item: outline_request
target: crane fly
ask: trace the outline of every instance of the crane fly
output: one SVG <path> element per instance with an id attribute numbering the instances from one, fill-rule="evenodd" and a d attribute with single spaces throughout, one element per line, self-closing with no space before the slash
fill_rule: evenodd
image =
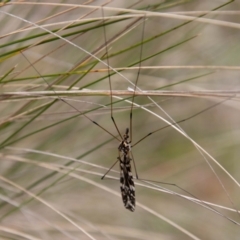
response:
<path id="1" fill-rule="evenodd" d="M 119 152 L 119 156 L 118 158 L 120 166 L 120 182 L 121 186 L 120 187 L 122 198 L 125 208 L 131 211 L 135 211 L 135 185 L 133 179 L 133 174 L 132 174 L 130 161 L 132 160 L 130 157 L 131 146 L 129 141 L 129 137 L 128 132 L 129 134 L 129 129 L 127 128 L 125 133 L 123 137 L 123 141 L 120 144 L 118 148 Z"/>
<path id="2" fill-rule="evenodd" d="M 125 134 L 122 136 L 120 132 L 113 116 L 113 102 L 111 77 L 110 70 L 110 66 L 108 54 L 108 43 L 106 33 L 105 25 L 103 23 L 103 30 L 105 43 L 108 74 L 109 86 L 111 94 L 110 96 L 111 102 L 111 119 L 121 139 L 120 145 L 118 147 L 119 155 L 117 158 L 119 162 L 120 168 L 120 188 L 122 200 L 125 208 L 131 211 L 135 211 L 135 186 L 132 172 L 131 167 L 131 161 L 133 161 L 136 175 L 136 179 L 139 179 L 138 176 L 136 167 L 132 152 L 131 153 L 132 146 L 131 147 L 132 139 L 132 124 L 133 108 L 136 90 L 140 88 L 137 87 L 138 84 L 141 67 L 143 51 L 144 33 L 145 27 L 146 15 L 142 16 L 144 17 L 139 18 L 140 22 L 142 19 L 142 29 L 140 50 L 139 57 L 140 60 L 139 63 L 137 75 L 134 85 L 133 93 L 131 101 L 130 112 L 130 129 L 126 128 Z M 189 117 L 166 126 L 149 133 L 133 144 L 135 146 L 142 141 L 154 133 L 168 127 L 173 126 L 190 119 L 230 99 L 230 97 L 211 106 Z M 102 180 L 115 164 L 103 175 Z M 101 9 L 103 18 L 104 20 L 104 12 L 103 7 Z"/>
<path id="3" fill-rule="evenodd" d="M 135 186 L 131 169 L 131 161 L 133 161 L 136 175 L 136 179 L 139 179 L 131 149 L 139 143 L 144 140 L 149 136 L 165 128 L 173 126 L 190 119 L 228 100 L 233 97 L 228 98 L 202 110 L 194 114 L 189 117 L 173 123 L 157 129 L 147 134 L 139 140 L 136 143 L 132 144 L 132 116 L 134 100 L 138 82 L 141 65 L 142 53 L 143 45 L 141 44 L 140 53 L 140 57 L 138 74 L 134 84 L 134 89 L 131 102 L 130 113 L 130 124 L 129 128 L 126 128 L 125 133 L 122 137 L 113 116 L 113 112 L 112 89 L 110 75 L 110 67 L 108 55 L 107 42 L 106 34 L 105 30 L 105 26 L 103 24 L 105 43 L 106 51 L 106 55 L 108 70 L 108 74 L 109 86 L 111 94 L 110 96 L 111 98 L 111 119 L 118 133 L 121 138 L 120 143 L 118 147 L 118 155 L 117 159 L 119 163 L 120 167 L 120 187 L 122 199 L 124 205 L 127 210 L 134 211 L 136 203 L 135 196 Z M 85 113 L 72 105 L 62 98 L 57 96 L 60 100 L 69 105 L 83 116 L 119 141 L 118 137 L 111 133 L 106 129 L 86 115 Z M 143 23 L 143 27 L 141 43 L 143 42 L 144 27 L 145 21 L 144 17 Z M 115 164 L 106 172 L 102 178 L 103 179 Z M 28 61 L 38 74 L 41 75 L 34 66 Z M 62 38 L 55 33 L 51 32 L 51 34 L 55 35 L 60 38 Z M 42 77 L 46 84 L 50 87 L 47 81 Z M 39 27 L 38 25 L 33 23 L 33 25 Z M 96 57 L 88 52 L 89 55 Z M 45 28 L 41 27 L 43 30 L 47 30 Z M 25 58 L 27 57 L 22 53 Z M 56 93 L 54 89 L 53 92 Z"/>

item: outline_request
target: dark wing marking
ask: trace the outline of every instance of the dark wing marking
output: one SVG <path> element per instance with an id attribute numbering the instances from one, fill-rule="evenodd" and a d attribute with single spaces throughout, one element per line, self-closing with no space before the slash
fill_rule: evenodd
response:
<path id="1" fill-rule="evenodd" d="M 131 158 L 129 158 L 126 154 L 122 154 L 122 156 L 118 158 L 120 162 L 120 183 L 121 183 L 120 187 L 122 198 L 125 208 L 133 212 L 135 209 L 135 187 L 131 170 L 131 166 L 130 164 Z"/>

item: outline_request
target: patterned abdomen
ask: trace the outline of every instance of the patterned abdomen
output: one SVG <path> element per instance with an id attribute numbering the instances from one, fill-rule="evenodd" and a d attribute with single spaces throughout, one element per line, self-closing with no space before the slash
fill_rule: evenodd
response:
<path id="1" fill-rule="evenodd" d="M 131 170 L 131 166 L 130 164 L 131 158 L 124 154 L 123 153 L 122 158 L 120 157 L 118 158 L 120 162 L 120 181 L 121 185 L 120 187 L 122 198 L 125 208 L 133 212 L 135 209 L 135 187 Z"/>

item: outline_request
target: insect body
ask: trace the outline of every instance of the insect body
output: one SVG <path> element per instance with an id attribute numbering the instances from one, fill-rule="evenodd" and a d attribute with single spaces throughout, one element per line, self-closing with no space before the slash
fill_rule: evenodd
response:
<path id="1" fill-rule="evenodd" d="M 120 187 L 122 198 L 125 208 L 133 212 L 135 209 L 135 187 L 131 170 L 131 166 L 130 162 L 132 159 L 131 160 L 130 155 L 131 147 L 130 142 L 128 139 L 129 137 L 128 132 L 129 134 L 129 129 L 127 128 L 124 137 L 123 135 L 123 139 L 118 148 L 119 152 L 119 156 L 118 159 L 120 163 L 120 181 L 121 185 Z"/>

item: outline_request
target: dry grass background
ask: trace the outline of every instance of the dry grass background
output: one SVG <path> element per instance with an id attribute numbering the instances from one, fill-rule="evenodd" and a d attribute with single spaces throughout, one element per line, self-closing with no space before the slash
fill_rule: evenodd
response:
<path id="1" fill-rule="evenodd" d="M 107 2 L 99 1 L 87 2 L 73 1 L 50 2 L 48 1 L 10 1 L 1 5 L 0 13 L 1 105 L 1 121 L 0 216 L 0 239 L 175 239 L 239 239 L 240 229 L 240 216 L 236 211 L 240 205 L 239 174 L 240 170 L 239 157 L 239 71 L 240 4 L 236 1 L 118 1 Z M 147 96 L 136 96 L 133 114 L 133 143 L 147 134 L 166 125 L 158 116 L 169 120 L 160 109 L 160 106 L 176 121 L 187 118 L 221 101 L 226 101 L 180 124 L 188 135 L 216 160 L 217 164 L 206 154 L 198 151 L 191 141 L 171 127 L 151 135 L 132 149 L 139 176 L 143 179 L 176 184 L 196 197 L 201 204 L 181 198 L 178 194 L 190 195 L 176 187 L 158 183 L 154 187 L 141 181 L 136 181 L 137 210 L 133 213 L 124 208 L 119 191 L 119 170 L 118 163 L 104 180 L 100 178 L 114 162 L 118 155 L 117 147 L 119 143 L 110 135 L 84 117 L 81 112 L 117 136 L 117 132 L 112 123 L 110 112 L 111 96 L 97 96 L 90 90 L 109 90 L 106 61 L 106 40 L 108 44 L 109 65 L 113 68 L 127 68 L 120 72 L 125 78 L 117 74 L 111 76 L 112 90 L 125 90 L 132 85 L 125 79 L 135 82 L 140 61 L 142 68 L 139 75 L 137 86 L 144 90 L 159 90 L 159 95 L 152 97 L 156 105 Z M 123 133 L 129 125 L 129 118 L 131 98 L 127 96 L 113 96 L 113 111 L 119 130 Z M 69 90 L 89 89 L 90 96 L 78 96 Z M 204 97 L 192 94 L 198 90 L 205 94 L 210 91 L 222 91 L 217 97 L 212 93 Z M 215 204 L 216 213 L 206 208 L 205 201 Z M 162 192 L 160 186 L 171 190 L 174 194 Z M 65 90 L 64 101 L 56 93 Z M 91 57 L 87 52 L 103 60 L 105 64 Z M 186 97 L 173 95 L 173 91 L 181 92 Z M 170 91 L 170 96 L 161 96 L 162 91 Z M 130 102 L 118 100 L 126 97 Z M 140 59 L 140 48 L 144 51 Z M 47 91 L 51 91 L 51 97 L 47 96 Z M 236 225 L 227 218 L 234 219 Z M 143 107 L 149 109 L 152 113 L 146 111 Z M 130 66 L 138 67 L 131 70 Z"/>

